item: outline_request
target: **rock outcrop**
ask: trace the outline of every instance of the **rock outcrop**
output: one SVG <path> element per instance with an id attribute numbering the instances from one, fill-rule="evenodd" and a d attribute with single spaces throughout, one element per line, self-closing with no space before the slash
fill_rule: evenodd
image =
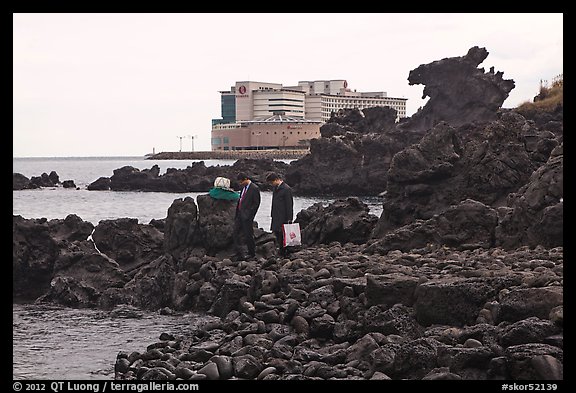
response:
<path id="1" fill-rule="evenodd" d="M 508 207 L 504 207 L 499 210 L 501 217 L 498 227 L 496 228 L 497 244 L 506 248 L 511 248 L 521 244 L 526 244 L 533 247 L 539 245 L 554 247 L 563 245 L 563 143 L 552 151 L 546 164 L 542 166 L 532 173 L 528 182 L 515 193 L 511 193 L 508 197 Z"/>
<path id="2" fill-rule="evenodd" d="M 265 180 L 267 173 L 275 172 L 283 176 L 288 164 L 270 159 L 242 159 L 237 161 L 232 165 L 212 166 L 206 167 L 204 161 L 196 162 L 184 169 L 168 168 L 165 174 L 160 175 L 160 169 L 158 165 L 154 165 L 149 169 L 141 170 L 128 165 L 114 170 L 113 175 L 109 178 L 102 177 L 89 185 L 87 190 L 139 191 L 172 192 L 176 193 L 193 192 L 206 192 L 213 186 L 215 177 L 226 177 L 230 179 L 232 188 L 239 189 L 239 184 L 236 179 L 238 173 L 244 172 L 265 191 L 271 189 Z"/>
<path id="3" fill-rule="evenodd" d="M 35 189 L 45 187 L 56 187 L 61 185 L 65 188 L 70 188 L 75 187 L 73 180 L 65 180 L 64 182 L 60 182 L 59 176 L 54 170 L 49 173 L 51 174 L 43 173 L 39 176 L 32 176 L 29 180 L 29 178 L 19 173 L 13 173 L 13 190 Z"/>
<path id="4" fill-rule="evenodd" d="M 354 110 L 342 111 L 338 116 L 334 116 L 321 127 L 321 133 L 332 136 L 311 140 L 310 153 L 301 159 L 291 162 L 286 172 L 286 181 L 301 195 L 331 195 L 340 196 L 363 195 L 377 195 L 386 190 L 388 169 L 394 155 L 409 145 L 418 141 L 421 137 L 414 133 L 401 133 L 387 127 L 369 129 L 369 125 L 379 125 L 378 115 L 383 116 L 382 123 L 387 124 L 388 115 L 387 111 L 377 112 L 368 110 L 373 108 L 367 108 L 362 111 Z M 370 121 L 365 121 L 364 112 L 371 113 Z M 356 131 L 356 123 L 361 131 Z"/>
<path id="5" fill-rule="evenodd" d="M 469 125 L 455 128 L 445 123 L 440 123 L 427 133 L 420 142 L 408 147 L 394 156 L 388 174 L 388 185 L 383 204 L 383 212 L 373 234 L 374 237 L 382 237 L 389 231 L 412 223 L 416 220 L 427 220 L 466 199 L 473 199 L 494 208 L 500 208 L 510 203 L 509 194 L 518 192 L 529 180 L 535 170 L 545 163 L 557 141 L 535 131 L 532 124 L 519 114 L 512 112 L 502 112 L 496 121 L 480 126 Z M 546 141 L 546 149 L 535 155 L 534 146 L 540 144 L 534 140 Z M 557 158 L 555 166 L 557 174 L 553 182 L 558 182 L 558 177 L 562 167 L 562 160 Z M 562 196 L 562 187 L 554 190 L 556 204 Z M 508 246 L 516 247 L 527 243 L 520 241 Z M 549 205 L 539 205 L 540 210 Z"/>
<path id="6" fill-rule="evenodd" d="M 94 228 L 92 224 L 81 219 L 77 215 L 70 214 L 64 220 L 26 219 L 20 216 L 13 216 L 13 299 L 33 300 L 48 291 L 53 275 L 54 267 L 62 250 L 67 248 L 72 243 L 85 240 L 89 237 Z"/>
<path id="7" fill-rule="evenodd" d="M 369 209 L 367 205 L 356 198 L 351 197 L 344 200 L 338 200 L 324 207 L 322 203 L 317 203 L 306 209 L 301 211 L 297 214 L 295 222 L 300 224 L 302 243 L 307 246 L 321 243 L 326 244 L 336 241 L 344 244 L 349 242 L 357 244 L 364 244 L 369 238 L 377 220 L 376 216 L 369 214 Z"/>
<path id="8" fill-rule="evenodd" d="M 399 125 L 400 129 L 407 131 L 424 131 L 434 127 L 437 123 L 446 122 L 455 127 L 465 124 L 476 122 L 486 122 L 494 120 L 496 112 L 507 98 L 509 93 L 515 86 L 514 81 L 503 79 L 503 73 L 499 71 L 495 73 L 493 67 L 486 73 L 483 68 L 476 68 L 488 57 L 488 50 L 476 46 L 471 48 L 465 56 L 448 58 L 421 65 L 409 73 L 408 81 L 410 85 L 421 84 L 425 85 L 422 98 L 431 97 L 425 106 L 406 121 Z"/>

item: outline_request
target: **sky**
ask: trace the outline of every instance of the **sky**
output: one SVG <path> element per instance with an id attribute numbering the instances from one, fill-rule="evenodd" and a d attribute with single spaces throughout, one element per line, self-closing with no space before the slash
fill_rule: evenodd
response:
<path id="1" fill-rule="evenodd" d="M 541 81 L 549 81 L 563 73 L 563 13 L 409 13 L 48 13 L 14 13 L 13 18 L 13 157 L 142 156 L 150 152 L 173 151 L 203 151 L 210 150 L 211 119 L 221 117 L 219 91 L 228 90 L 238 81 L 268 82 L 294 86 L 300 81 L 345 79 L 350 89 L 359 91 L 385 91 L 391 97 L 407 98 L 407 117 L 428 100 L 422 98 L 423 85 L 409 85 L 407 79 L 410 71 L 423 64 L 449 57 L 464 56 L 473 45 L 486 48 L 490 54 L 478 67 L 504 72 L 503 79 L 513 79 L 516 85 L 502 107 L 515 107 L 538 94 Z"/>

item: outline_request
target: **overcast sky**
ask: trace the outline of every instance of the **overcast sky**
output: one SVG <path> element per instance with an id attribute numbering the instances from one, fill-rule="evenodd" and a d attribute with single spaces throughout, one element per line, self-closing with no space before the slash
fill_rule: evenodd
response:
<path id="1" fill-rule="evenodd" d="M 210 150 L 211 119 L 221 117 L 219 91 L 228 89 L 237 81 L 249 80 L 294 85 L 303 80 L 346 79 L 350 88 L 359 91 L 386 91 L 388 96 L 407 98 L 407 116 L 412 115 L 422 104 L 422 85 L 408 86 L 409 71 L 420 65 L 447 57 L 464 56 L 472 46 L 486 47 L 490 55 L 479 67 L 504 72 L 504 79 L 514 79 L 516 86 L 502 106 L 514 107 L 533 98 L 539 91 L 540 80 L 550 80 L 563 72 L 563 15 L 551 13 L 537 14 L 440 14 L 360 13 L 324 14 L 320 13 L 226 14 L 90 14 L 33 14 L 13 14 L 13 157 L 85 156 L 140 156 L 153 151 L 179 151 L 181 136 L 196 135 L 194 150 Z M 192 150 L 192 139 L 183 139 L 183 150 Z"/>

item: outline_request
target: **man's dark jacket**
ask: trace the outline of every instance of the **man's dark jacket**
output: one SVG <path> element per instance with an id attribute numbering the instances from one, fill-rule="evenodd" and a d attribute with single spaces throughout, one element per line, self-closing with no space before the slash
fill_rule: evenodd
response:
<path id="1" fill-rule="evenodd" d="M 288 223 L 288 222 L 293 220 L 293 202 L 292 189 L 283 181 L 279 186 L 275 187 L 273 194 L 271 212 L 271 231 L 282 231 L 282 224 Z"/>
<path id="2" fill-rule="evenodd" d="M 245 194 L 240 203 L 240 198 L 238 201 L 236 212 L 236 217 L 238 217 L 244 221 L 253 221 L 256 214 L 260 205 L 261 200 L 259 187 L 253 182 L 251 182 Z"/>

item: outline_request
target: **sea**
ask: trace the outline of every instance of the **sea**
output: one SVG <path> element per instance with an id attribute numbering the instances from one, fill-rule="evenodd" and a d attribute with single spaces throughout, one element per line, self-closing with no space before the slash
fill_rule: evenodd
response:
<path id="1" fill-rule="evenodd" d="M 154 312 L 145 312 L 140 319 L 120 319 L 111 317 L 103 311 L 31 304 L 13 304 L 13 379 L 74 380 L 113 379 L 115 358 L 119 352 L 144 351 L 146 346 L 156 341 L 163 332 L 181 332 L 203 316 L 195 314 L 176 316 L 160 315 Z M 183 169 L 195 162 L 190 160 L 151 160 L 144 157 L 36 157 L 32 158 L 13 158 L 13 172 L 31 177 L 54 171 L 58 174 L 60 181 L 73 180 L 77 188 L 52 187 L 30 190 L 13 191 L 13 214 L 28 218 L 64 219 L 68 214 L 75 214 L 84 220 L 96 225 L 101 221 L 127 217 L 136 219 L 144 225 L 154 219 L 165 219 L 168 209 L 174 200 L 188 196 L 195 198 L 202 193 L 88 191 L 87 186 L 101 177 L 111 177 L 114 170 L 128 165 L 143 170 L 158 164 L 161 175 L 169 168 Z M 262 191 L 260 208 L 255 218 L 260 228 L 269 231 L 272 192 Z M 294 215 L 316 203 L 329 204 L 338 198 L 294 196 Z M 383 202 L 377 197 L 360 197 L 368 206 L 372 215 L 380 216 Z M 232 165 L 236 160 L 204 160 L 205 166 Z M 292 160 L 281 160 L 288 163 Z"/>

